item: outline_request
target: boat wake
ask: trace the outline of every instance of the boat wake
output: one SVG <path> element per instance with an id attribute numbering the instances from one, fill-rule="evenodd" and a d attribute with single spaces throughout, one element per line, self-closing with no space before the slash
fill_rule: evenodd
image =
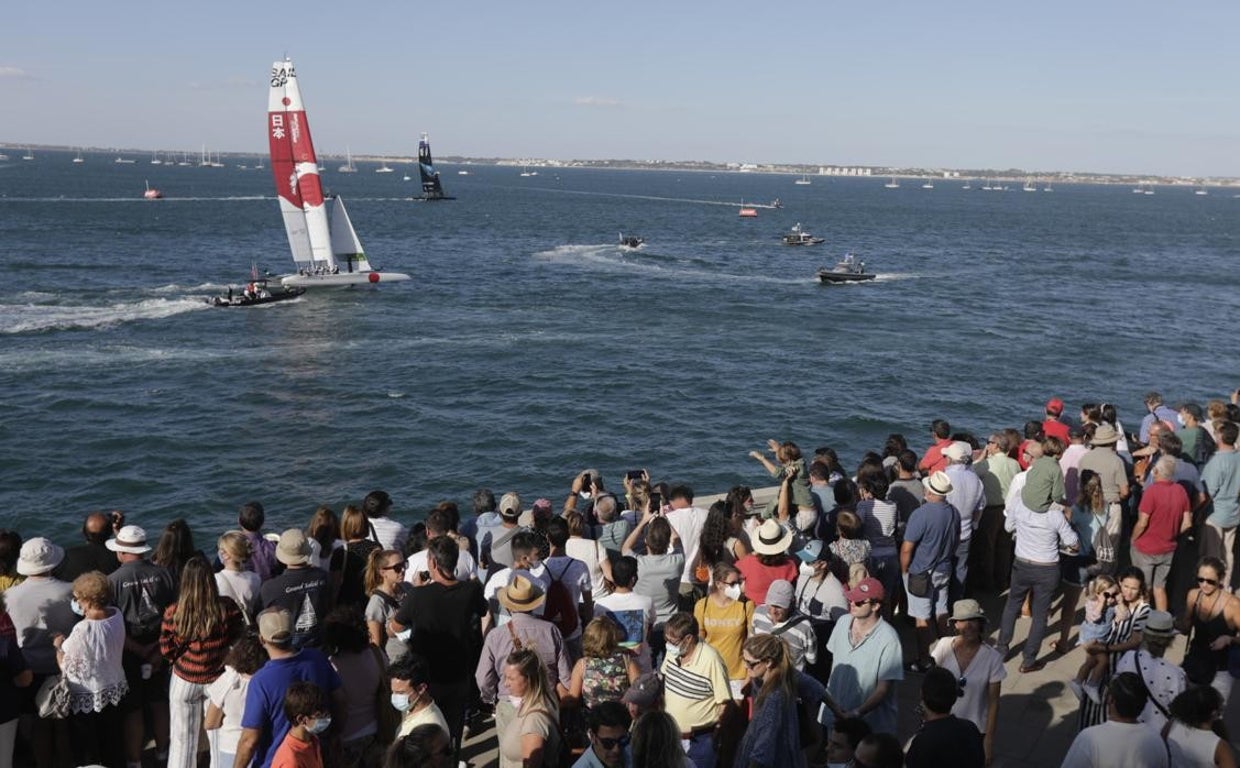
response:
<path id="1" fill-rule="evenodd" d="M 143 300 L 96 305 L 64 304 L 24 294 L 25 303 L 0 304 L 0 334 L 25 334 L 69 330 L 99 330 L 137 321 L 161 319 L 181 314 L 210 308 L 200 297 L 166 298 L 149 298 Z"/>
<path id="2" fill-rule="evenodd" d="M 152 200 L 145 199 L 141 197 L 75 197 L 58 196 L 54 197 L 2 197 L 3 202 L 12 203 L 133 203 L 152 204 Z M 165 197 L 158 200 L 160 204 L 187 202 L 220 201 L 253 201 L 272 200 L 272 196 L 254 195 L 241 196 L 185 197 Z"/>
<path id="3" fill-rule="evenodd" d="M 769 209 L 775 209 L 777 205 L 734 201 L 726 201 L 632 194 L 588 191 L 538 187 L 521 187 L 521 189 L 557 193 L 561 194 L 633 199 L 666 202 L 672 202 L 729 207 L 734 208 L 742 206 L 750 208 Z"/>
<path id="4" fill-rule="evenodd" d="M 801 279 L 783 278 L 757 274 L 733 274 L 687 265 L 692 264 L 707 264 L 701 260 L 670 259 L 659 254 L 631 249 L 622 249 L 614 244 L 589 244 L 563 245 L 533 254 L 533 258 L 550 263 L 582 266 L 613 273 L 646 273 L 682 279 L 694 279 L 705 283 L 736 282 L 793 285 L 802 283 Z"/>

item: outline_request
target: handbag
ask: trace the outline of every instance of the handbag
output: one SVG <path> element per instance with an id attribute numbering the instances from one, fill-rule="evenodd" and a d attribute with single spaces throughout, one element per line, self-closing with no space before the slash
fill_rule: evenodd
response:
<path id="1" fill-rule="evenodd" d="M 931 592 L 931 571 L 926 571 L 919 573 L 909 573 L 907 586 L 909 594 L 920 598 L 924 598 L 929 596 Z"/>
<path id="2" fill-rule="evenodd" d="M 71 715 L 71 697 L 68 679 L 62 674 L 54 674 L 45 679 L 35 697 L 38 714 L 41 718 L 63 719 Z"/>

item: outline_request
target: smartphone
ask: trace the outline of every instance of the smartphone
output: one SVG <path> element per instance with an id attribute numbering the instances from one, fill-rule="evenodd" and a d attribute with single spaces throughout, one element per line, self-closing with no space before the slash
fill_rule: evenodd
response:
<path id="1" fill-rule="evenodd" d="M 651 500 L 651 511 L 658 514 L 661 510 L 663 505 L 663 500 L 661 494 L 657 493 L 652 493 L 650 498 Z"/>
<path id="2" fill-rule="evenodd" d="M 644 470 L 629 470 L 626 474 L 627 479 L 631 481 L 641 480 L 644 476 Z"/>
<path id="3" fill-rule="evenodd" d="M 431 578 L 429 571 L 423 571 L 419 573 L 421 579 L 425 582 L 430 582 Z"/>

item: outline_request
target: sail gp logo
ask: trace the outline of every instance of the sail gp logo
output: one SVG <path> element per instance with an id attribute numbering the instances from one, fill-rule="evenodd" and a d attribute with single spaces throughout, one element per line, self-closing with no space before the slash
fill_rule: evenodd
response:
<path id="1" fill-rule="evenodd" d="M 273 66 L 270 79 L 270 84 L 272 88 L 284 87 L 287 84 L 289 79 L 296 77 L 294 69 L 290 63 L 284 63 Z"/>

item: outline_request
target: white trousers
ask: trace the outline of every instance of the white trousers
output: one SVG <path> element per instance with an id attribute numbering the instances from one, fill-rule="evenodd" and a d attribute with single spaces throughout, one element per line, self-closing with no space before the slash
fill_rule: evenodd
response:
<path id="1" fill-rule="evenodd" d="M 198 741 L 199 735 L 202 730 L 206 696 L 205 685 L 186 682 L 174 672 L 170 674 L 169 697 L 169 728 L 170 736 L 167 768 L 196 768 Z"/>

